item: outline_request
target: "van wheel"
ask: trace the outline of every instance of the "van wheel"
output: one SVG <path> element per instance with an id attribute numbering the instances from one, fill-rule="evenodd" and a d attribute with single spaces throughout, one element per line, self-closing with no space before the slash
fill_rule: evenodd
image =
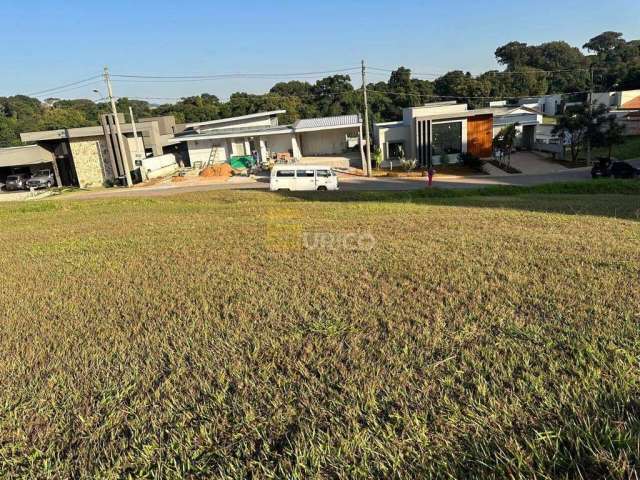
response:
<path id="1" fill-rule="evenodd" d="M 319 191 L 327 191 L 327 187 L 325 186 L 320 186 L 316 189 Z"/>

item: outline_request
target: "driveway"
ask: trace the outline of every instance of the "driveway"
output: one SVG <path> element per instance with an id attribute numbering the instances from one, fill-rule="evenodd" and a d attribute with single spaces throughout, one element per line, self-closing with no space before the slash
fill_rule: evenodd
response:
<path id="1" fill-rule="evenodd" d="M 567 168 L 552 161 L 544 154 L 536 152 L 517 152 L 511 155 L 511 166 L 515 168 L 524 174 L 538 175 L 561 172 L 568 170 Z"/>

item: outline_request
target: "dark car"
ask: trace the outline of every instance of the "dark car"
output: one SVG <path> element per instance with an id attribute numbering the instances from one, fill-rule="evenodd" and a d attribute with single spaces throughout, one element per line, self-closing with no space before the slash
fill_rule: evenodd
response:
<path id="1" fill-rule="evenodd" d="M 33 175 L 26 182 L 26 186 L 29 188 L 48 188 L 52 187 L 55 183 L 54 176 L 50 169 L 42 169 L 37 172 Z"/>
<path id="2" fill-rule="evenodd" d="M 29 175 L 21 173 L 22 174 L 14 174 L 7 176 L 5 185 L 5 189 L 9 191 L 12 190 L 20 190 L 27 189 L 26 183 Z"/>
<path id="3" fill-rule="evenodd" d="M 610 170 L 611 175 L 615 178 L 635 178 L 640 176 L 640 169 L 635 167 L 629 163 L 621 161 L 617 161 L 612 164 Z"/>

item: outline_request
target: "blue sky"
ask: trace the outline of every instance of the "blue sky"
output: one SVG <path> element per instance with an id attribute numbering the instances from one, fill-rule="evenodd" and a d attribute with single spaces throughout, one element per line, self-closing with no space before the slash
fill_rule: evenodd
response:
<path id="1" fill-rule="evenodd" d="M 363 57 L 370 66 L 385 67 L 407 66 L 417 72 L 438 73 L 453 69 L 461 69 L 477 73 L 496 66 L 493 54 L 496 47 L 513 40 L 534 44 L 561 39 L 579 47 L 593 36 L 606 30 L 621 31 L 627 40 L 640 38 L 640 0 L 509 1 L 455 0 L 442 1 L 392 0 L 347 1 L 329 0 L 311 2 L 302 0 L 170 1 L 159 0 L 55 1 L 2 0 L 0 15 L 3 20 L 0 35 L 1 54 L 0 95 L 30 93 L 83 79 L 100 73 L 105 64 L 118 74 L 173 75 L 240 73 L 306 72 L 356 66 Z M 225 98 L 234 91 L 265 92 L 276 79 L 225 79 L 202 82 L 141 83 L 123 82 L 114 84 L 116 96 L 175 97 L 206 92 Z M 52 95 L 63 97 L 97 98 L 92 88 L 105 89 L 97 84 Z M 387 74 L 373 72 L 369 80 L 384 80 Z"/>

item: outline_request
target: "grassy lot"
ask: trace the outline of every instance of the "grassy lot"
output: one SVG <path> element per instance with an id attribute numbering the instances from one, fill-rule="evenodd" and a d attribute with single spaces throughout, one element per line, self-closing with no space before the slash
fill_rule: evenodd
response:
<path id="1" fill-rule="evenodd" d="M 640 158 L 640 136 L 625 136 L 625 144 L 614 146 L 612 150 L 612 157 L 621 160 L 637 159 Z M 592 157 L 594 158 L 599 156 L 608 157 L 608 149 L 599 147 L 592 150 Z M 586 151 L 583 149 L 580 154 L 580 158 L 586 158 Z"/>
<path id="2" fill-rule="evenodd" d="M 160 198 L 75 202 L 62 200 L 0 206 L 0 360 L 0 478 L 90 477 L 207 478 L 429 478 L 631 478 L 640 466 L 640 183 L 605 181 L 552 187 L 504 188 L 468 192 L 348 193 L 285 196 L 263 192 L 210 192 Z M 321 249 L 309 234 L 323 233 Z"/>

